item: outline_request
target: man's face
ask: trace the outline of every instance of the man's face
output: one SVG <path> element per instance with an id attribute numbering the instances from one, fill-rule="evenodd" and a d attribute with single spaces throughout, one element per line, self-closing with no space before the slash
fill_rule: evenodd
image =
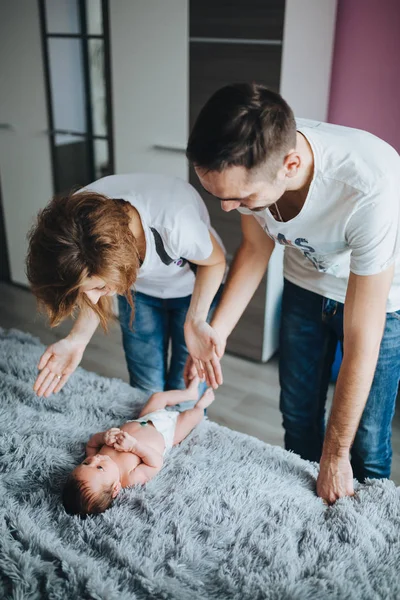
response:
<path id="1" fill-rule="evenodd" d="M 286 180 L 284 169 L 279 170 L 274 180 L 270 181 L 268 177 L 260 169 L 257 173 L 253 173 L 243 167 L 234 166 L 226 169 L 221 172 L 213 171 L 207 171 L 199 167 L 195 167 L 195 171 L 199 178 L 201 184 L 206 191 L 221 201 L 221 208 L 227 212 L 242 207 L 247 208 L 255 212 L 261 211 L 278 201 L 286 190 L 287 181 Z"/>

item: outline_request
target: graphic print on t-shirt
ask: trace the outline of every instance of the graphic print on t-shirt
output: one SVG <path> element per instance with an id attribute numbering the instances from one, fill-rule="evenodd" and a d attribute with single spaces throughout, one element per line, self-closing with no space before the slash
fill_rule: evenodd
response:
<path id="1" fill-rule="evenodd" d="M 286 247 L 284 255 L 284 277 L 300 287 L 342 303 L 345 302 L 350 274 L 358 276 L 371 276 L 384 272 L 389 266 L 394 265 L 394 274 L 386 306 L 387 312 L 396 312 L 400 307 L 400 157 L 394 148 L 370 133 L 333 124 L 297 119 L 297 130 L 308 142 L 314 157 L 314 172 L 305 203 L 296 217 L 284 222 L 275 220 L 269 209 L 253 212 L 244 207 L 237 209 L 244 215 L 252 215 L 275 243 Z"/>
<path id="2" fill-rule="evenodd" d="M 284 234 L 280 233 L 276 235 L 269 232 L 265 225 L 265 230 L 268 235 L 277 242 L 282 245 L 291 247 L 300 250 L 303 254 L 314 266 L 318 271 L 325 272 L 328 270 L 328 266 L 322 257 L 318 256 L 315 250 L 309 243 L 307 239 L 303 238 L 297 238 L 293 241 L 287 240 Z"/>
<path id="3" fill-rule="evenodd" d="M 160 234 L 154 227 L 150 227 L 154 237 L 155 242 L 155 246 L 157 254 L 162 262 L 167 266 L 174 264 L 179 267 L 183 267 L 188 261 L 183 258 L 179 258 L 175 260 L 169 256 L 165 249 L 164 243 Z"/>

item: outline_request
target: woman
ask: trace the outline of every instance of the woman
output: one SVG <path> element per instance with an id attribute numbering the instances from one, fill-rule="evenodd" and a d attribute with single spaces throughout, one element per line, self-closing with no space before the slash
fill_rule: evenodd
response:
<path id="1" fill-rule="evenodd" d="M 29 235 L 29 247 L 27 259 L 27 273 L 33 292 L 48 314 L 51 326 L 55 326 L 67 317 L 77 313 L 77 319 L 69 335 L 46 349 L 38 365 L 40 372 L 34 386 L 37 395 L 46 397 L 61 390 L 80 362 L 85 349 L 100 322 L 105 330 L 112 313 L 112 296 L 117 293 L 124 348 L 131 385 L 147 392 L 184 388 L 183 373 L 188 354 L 184 337 L 184 324 L 188 331 L 204 321 L 213 306 L 225 271 L 225 258 L 222 243 L 210 224 L 209 216 L 201 198 L 188 183 L 170 176 L 145 174 L 112 175 L 101 179 L 73 194 L 53 199 L 39 214 L 35 225 Z M 169 344 L 172 350 L 169 365 L 167 360 Z M 130 291 L 135 285 L 134 303 Z"/>

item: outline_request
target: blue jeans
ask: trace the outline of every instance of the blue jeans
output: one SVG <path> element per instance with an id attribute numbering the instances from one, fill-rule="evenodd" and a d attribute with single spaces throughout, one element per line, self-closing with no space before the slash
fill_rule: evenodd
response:
<path id="1" fill-rule="evenodd" d="M 343 344 L 343 313 L 344 305 L 299 287 L 285 280 L 282 304 L 282 314 L 280 336 L 280 379 L 281 391 L 280 404 L 285 432 L 285 446 L 307 460 L 320 461 L 325 429 L 325 405 L 331 369 L 338 340 Z M 361 482 L 366 478 L 390 478 L 392 453 L 391 442 L 391 425 L 394 413 L 400 378 L 400 311 L 387 314 L 385 328 L 374 378 L 368 399 L 351 450 L 351 460 L 354 476 Z"/>
<path id="2" fill-rule="evenodd" d="M 135 316 L 130 327 L 131 308 L 125 297 L 118 296 L 119 310 L 119 317 L 125 354 L 130 380 L 130 385 L 149 393 L 174 389 L 184 389 L 183 371 L 188 355 L 184 337 L 184 324 L 192 296 L 168 299 L 161 299 L 137 292 L 134 294 Z M 208 318 L 210 319 L 222 292 L 222 285 L 213 301 Z M 194 406 L 195 402 L 189 401 L 176 406 L 180 410 L 185 410 Z M 206 385 L 201 383 L 199 392 L 204 393 Z M 171 350 L 171 356 L 168 364 L 168 355 L 169 345 Z"/>

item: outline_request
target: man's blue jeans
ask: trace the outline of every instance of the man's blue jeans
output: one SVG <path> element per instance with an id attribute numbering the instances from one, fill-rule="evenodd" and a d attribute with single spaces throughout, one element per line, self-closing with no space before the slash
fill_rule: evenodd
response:
<path id="1" fill-rule="evenodd" d="M 131 308 L 125 297 L 119 295 L 119 318 L 122 332 L 123 344 L 131 385 L 149 393 L 174 389 L 184 389 L 183 371 L 188 355 L 184 337 L 184 324 L 192 296 L 168 299 L 165 300 L 137 292 L 134 296 L 135 314 L 132 325 L 130 327 Z M 222 285 L 211 306 L 209 319 L 220 297 L 222 289 Z M 188 401 L 180 404 L 178 408 L 183 409 L 191 408 L 195 403 Z M 200 393 L 204 392 L 206 385 L 200 385 Z M 170 360 L 168 364 L 168 355 L 169 345 L 171 352 Z"/>
<path id="2" fill-rule="evenodd" d="M 325 427 L 325 405 L 331 369 L 338 340 L 343 344 L 343 311 L 344 305 L 304 289 L 285 280 L 283 294 L 280 339 L 280 379 L 281 391 L 280 404 L 285 432 L 285 447 L 306 459 L 319 462 L 321 456 Z M 400 311 L 388 314 L 373 383 L 351 451 L 351 460 L 354 476 L 361 482 L 366 478 L 390 478 L 392 453 L 391 442 L 391 425 L 394 413 L 400 378 Z"/>

